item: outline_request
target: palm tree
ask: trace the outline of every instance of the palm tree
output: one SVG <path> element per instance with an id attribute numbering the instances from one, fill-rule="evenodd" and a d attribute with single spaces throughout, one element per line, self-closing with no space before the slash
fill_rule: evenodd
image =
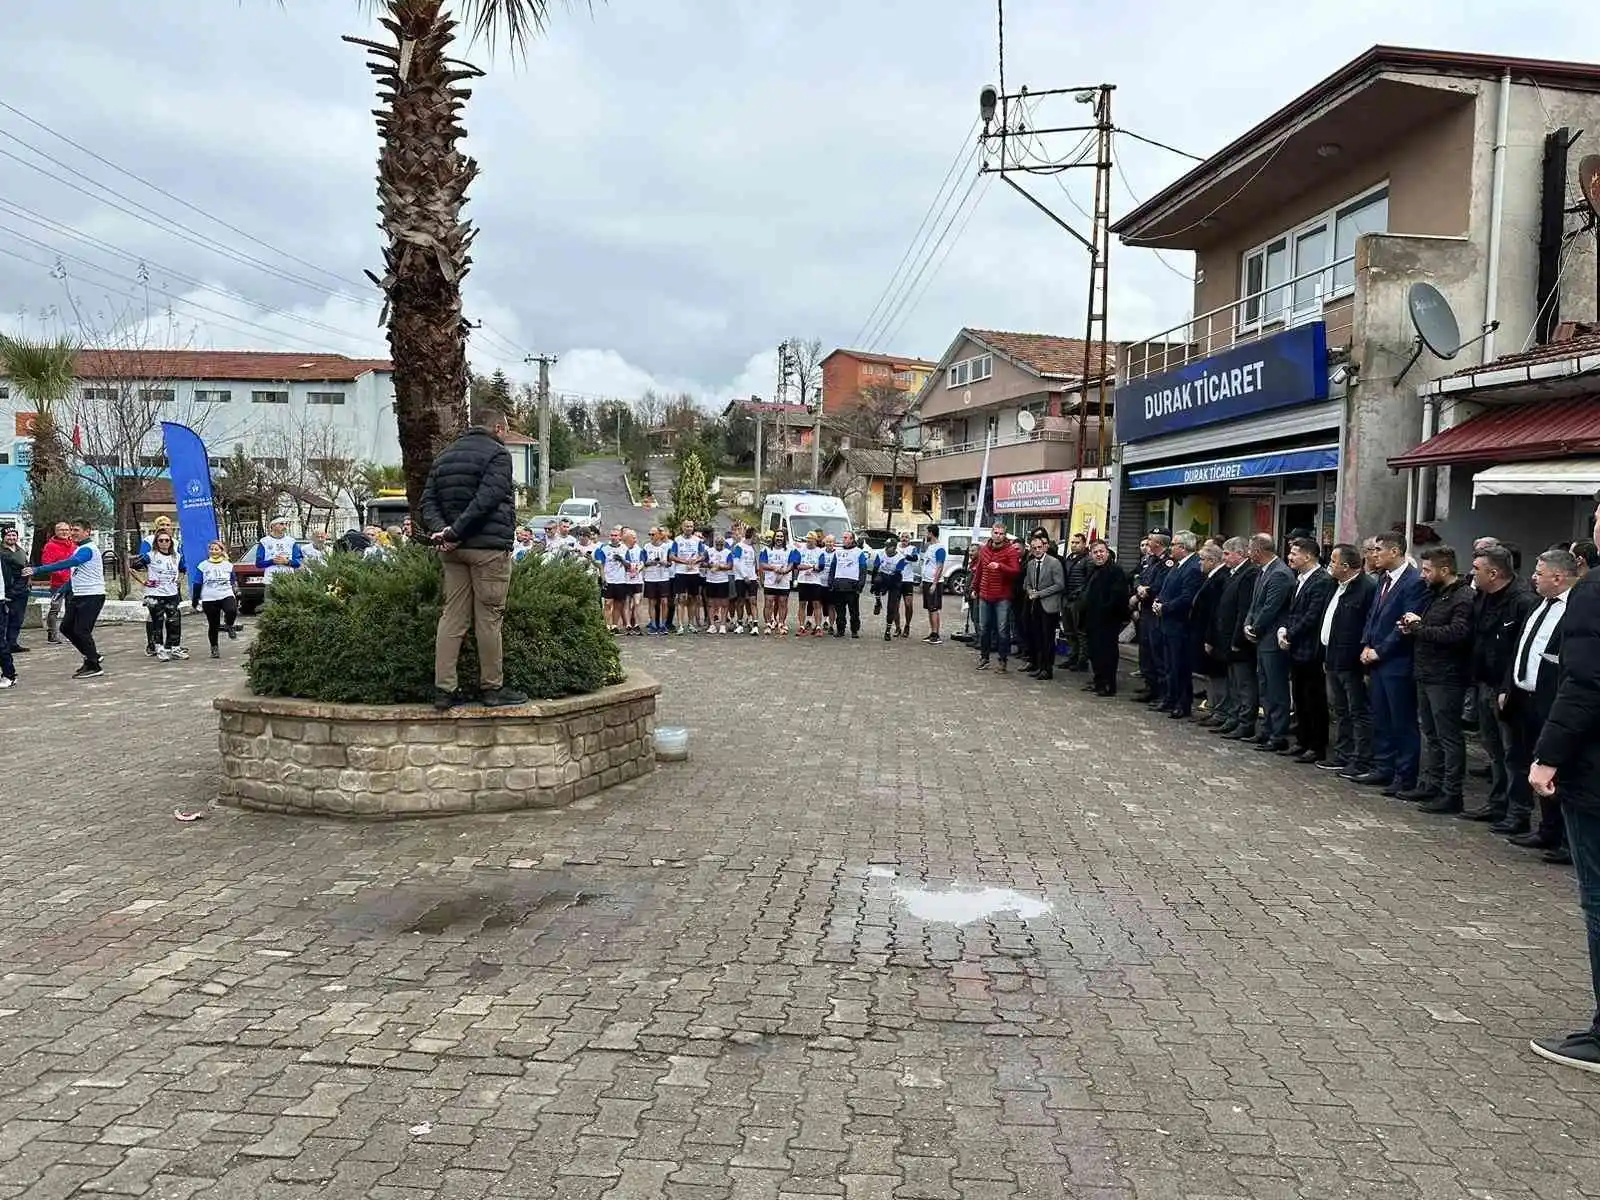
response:
<path id="1" fill-rule="evenodd" d="M 471 92 L 462 82 L 481 76 L 481 70 L 449 56 L 463 21 L 490 46 L 501 36 L 518 52 L 545 25 L 550 0 L 367 0 L 395 41 L 391 45 L 354 37 L 344 39 L 370 51 L 369 68 L 378 79 L 381 104 L 375 114 L 381 139 L 378 175 L 380 225 L 387 238 L 384 275 L 368 274 L 385 294 L 384 314 L 394 369 L 395 407 L 407 494 L 415 517 L 428 470 L 436 451 L 464 425 L 469 377 L 460 286 L 472 263 L 469 251 L 476 232 L 462 214 L 467 190 L 479 168 L 457 145 L 466 134 L 460 113 Z"/>
<path id="2" fill-rule="evenodd" d="M 33 441 L 27 479 L 30 495 L 38 496 L 46 485 L 67 475 L 69 468 L 66 451 L 55 420 L 56 408 L 70 396 L 75 382 L 77 346 L 66 337 L 48 341 L 0 335 L 0 373 L 34 410 Z M 35 562 L 48 532 L 36 521 L 31 553 Z"/>

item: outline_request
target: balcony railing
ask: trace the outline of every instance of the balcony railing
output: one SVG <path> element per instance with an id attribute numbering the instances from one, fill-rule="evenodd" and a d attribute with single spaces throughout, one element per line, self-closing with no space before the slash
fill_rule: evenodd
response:
<path id="1" fill-rule="evenodd" d="M 1020 434 L 996 439 L 992 442 L 976 441 L 948 444 L 932 441 L 925 443 L 919 455 L 923 459 L 936 458 L 959 454 L 976 452 L 981 453 L 986 449 L 986 445 L 999 448 L 1036 442 L 1070 442 L 1076 439 L 1075 430 L 1063 430 L 1038 428 L 1027 434 Z"/>
<path id="2" fill-rule="evenodd" d="M 1145 339 L 1128 344 L 1122 355 L 1127 368 L 1124 382 L 1132 382 L 1174 370 L 1190 362 L 1204 359 L 1231 347 L 1256 341 L 1289 327 L 1329 317 L 1328 307 L 1354 297 L 1353 283 L 1335 283 L 1340 268 L 1353 267 L 1354 254 L 1295 277 L 1248 294 Z M 1352 329 L 1353 305 L 1333 314 L 1327 328 L 1329 345 L 1341 344 Z"/>

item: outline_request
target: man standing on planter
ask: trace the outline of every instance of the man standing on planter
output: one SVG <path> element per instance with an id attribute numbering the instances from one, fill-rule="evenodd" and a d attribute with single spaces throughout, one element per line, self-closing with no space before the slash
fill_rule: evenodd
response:
<path id="1" fill-rule="evenodd" d="M 482 703 L 493 708 L 527 703 L 528 696 L 504 686 L 502 628 L 512 566 L 511 553 L 516 527 L 515 495 L 511 459 L 501 439 L 509 431 L 507 414 L 487 404 L 473 410 L 473 425 L 437 456 L 427 478 L 421 502 L 421 516 L 443 561 L 443 606 L 436 634 L 434 706 L 442 711 L 466 701 L 458 691 L 457 664 L 462 643 L 469 628 L 475 633 L 483 692 Z"/>

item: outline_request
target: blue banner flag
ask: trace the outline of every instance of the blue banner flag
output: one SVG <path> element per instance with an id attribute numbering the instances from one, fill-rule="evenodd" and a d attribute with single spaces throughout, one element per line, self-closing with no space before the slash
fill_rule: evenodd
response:
<path id="1" fill-rule="evenodd" d="M 186 562 L 192 565 L 204 560 L 210 542 L 219 538 L 219 530 L 214 501 L 207 450 L 199 435 L 185 425 L 162 421 L 162 432 Z"/>

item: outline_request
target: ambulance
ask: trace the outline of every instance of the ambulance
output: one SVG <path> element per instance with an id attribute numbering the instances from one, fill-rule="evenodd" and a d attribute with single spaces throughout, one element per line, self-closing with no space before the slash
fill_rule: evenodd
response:
<path id="1" fill-rule="evenodd" d="M 845 502 L 836 496 L 810 491 L 767 494 L 763 502 L 760 523 L 763 532 L 785 531 L 791 544 L 799 542 L 812 532 L 841 538 L 844 533 L 854 530 Z"/>

